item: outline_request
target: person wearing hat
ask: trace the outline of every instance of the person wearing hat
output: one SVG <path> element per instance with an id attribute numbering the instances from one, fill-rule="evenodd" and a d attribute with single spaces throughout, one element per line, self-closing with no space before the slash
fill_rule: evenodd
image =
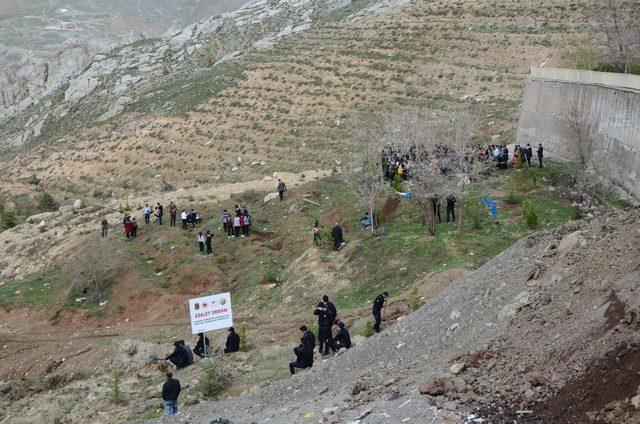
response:
<path id="1" fill-rule="evenodd" d="M 225 354 L 229 353 L 238 352 L 240 349 L 240 337 L 235 331 L 234 327 L 229 327 L 228 331 L 229 333 L 226 342 L 226 346 L 224 350 Z"/>
<path id="2" fill-rule="evenodd" d="M 381 319 L 381 312 L 388 297 L 389 293 L 386 291 L 376 297 L 373 303 L 372 311 L 375 321 L 374 329 L 378 333 L 382 330 L 380 329 Z"/>

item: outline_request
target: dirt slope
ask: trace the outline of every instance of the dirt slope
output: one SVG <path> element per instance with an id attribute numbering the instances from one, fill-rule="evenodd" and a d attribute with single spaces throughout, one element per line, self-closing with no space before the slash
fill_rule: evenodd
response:
<path id="1" fill-rule="evenodd" d="M 461 278 L 428 302 L 419 310 L 353 349 L 291 379 L 274 383 L 259 392 L 220 402 L 199 405 L 183 414 L 180 421 L 199 423 L 221 418 L 236 422 L 288 423 L 338 419 L 342 422 L 380 423 L 385 422 L 460 422 L 482 415 L 494 422 L 552 422 L 587 422 L 587 411 L 601 409 L 608 402 L 633 396 L 637 388 L 638 321 L 637 272 L 640 244 L 639 211 L 614 213 L 590 223 L 570 223 L 553 232 L 534 235 L 510 248 L 476 271 Z M 607 387 L 606 378 L 599 379 L 597 363 L 619 361 L 621 356 L 628 356 L 624 370 L 634 376 L 606 396 L 583 397 L 583 393 Z M 419 385 L 434 377 L 453 377 L 448 368 L 454 362 L 465 363 L 467 368 L 447 391 L 447 396 L 420 395 Z M 585 383 L 580 390 L 567 391 L 581 381 Z M 520 418 L 515 412 L 532 407 Z"/>

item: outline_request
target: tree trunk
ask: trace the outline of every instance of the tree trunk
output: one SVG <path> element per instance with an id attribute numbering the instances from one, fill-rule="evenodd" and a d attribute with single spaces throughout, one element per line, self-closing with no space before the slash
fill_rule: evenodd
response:
<path id="1" fill-rule="evenodd" d="M 461 235 L 462 231 L 464 211 L 464 201 L 460 199 L 457 203 L 459 203 L 458 213 L 456 219 L 457 217 L 457 235 Z"/>

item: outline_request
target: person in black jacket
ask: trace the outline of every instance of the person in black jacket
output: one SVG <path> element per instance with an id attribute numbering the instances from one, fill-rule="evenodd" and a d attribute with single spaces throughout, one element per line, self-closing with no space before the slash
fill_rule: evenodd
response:
<path id="1" fill-rule="evenodd" d="M 180 381 L 172 378 L 172 373 L 167 371 L 166 375 L 167 379 L 166 380 L 162 387 L 162 393 L 163 405 L 168 416 L 172 416 L 179 412 L 177 400 L 181 391 Z"/>
<path id="2" fill-rule="evenodd" d="M 323 302 L 319 302 L 313 314 L 318 316 L 318 335 L 319 347 L 318 352 L 325 355 L 328 355 L 332 337 L 331 330 L 334 318 L 333 314 L 326 306 Z"/>
<path id="3" fill-rule="evenodd" d="M 209 341 L 208 337 L 204 336 L 204 333 L 198 333 L 198 340 L 192 352 L 202 358 L 206 356 L 205 355 L 209 350 L 210 341 Z"/>
<path id="4" fill-rule="evenodd" d="M 342 246 L 344 243 L 342 230 L 338 223 L 336 221 L 335 225 L 332 230 L 333 243 L 334 251 L 338 251 Z"/>
<path id="5" fill-rule="evenodd" d="M 209 231 L 211 230 L 206 230 L 205 237 L 206 253 L 207 255 L 211 255 L 212 253 L 212 242 L 213 234 Z"/>
<path id="6" fill-rule="evenodd" d="M 332 313 L 333 317 L 334 322 L 335 321 L 337 317 L 337 310 L 334 304 L 330 301 L 328 296 L 327 295 L 323 295 L 322 300 L 328 310 Z"/>
<path id="7" fill-rule="evenodd" d="M 234 327 L 228 327 L 229 334 L 226 341 L 226 347 L 224 350 L 224 354 L 229 353 L 238 352 L 240 349 L 240 337 L 235 331 Z"/>
<path id="8" fill-rule="evenodd" d="M 313 348 L 315 348 L 316 342 L 315 336 L 307 327 L 303 325 L 299 329 L 303 334 L 301 338 L 302 345 L 303 344 L 308 344 Z"/>
<path id="9" fill-rule="evenodd" d="M 450 194 L 447 198 L 447 209 L 446 207 L 447 214 L 446 223 L 450 222 L 450 215 L 452 219 L 452 222 L 455 222 L 455 206 L 456 200 L 455 196 L 451 195 Z"/>
<path id="10" fill-rule="evenodd" d="M 380 327 L 381 321 L 381 312 L 384 305 L 389 295 L 387 291 L 386 291 L 376 297 L 373 303 L 372 311 L 375 321 L 374 330 L 379 333 L 381 331 Z"/>
<path id="11" fill-rule="evenodd" d="M 526 161 L 528 166 L 531 166 L 531 160 L 533 153 L 531 145 L 528 142 L 525 149 L 525 153 Z"/>
<path id="12" fill-rule="evenodd" d="M 293 349 L 296 356 L 296 360 L 294 362 L 290 362 L 289 365 L 291 375 L 295 375 L 295 368 L 305 369 L 313 367 L 313 348 L 308 344 L 304 343 Z"/>
<path id="13" fill-rule="evenodd" d="M 188 364 L 188 355 L 186 350 L 181 346 L 179 341 L 174 341 L 173 346 L 174 344 L 174 351 L 164 359 L 171 362 L 175 365 L 177 369 L 185 368 Z"/>
<path id="14" fill-rule="evenodd" d="M 541 143 L 539 143 L 537 150 L 537 154 L 539 162 L 539 167 L 541 168 L 543 167 L 542 163 L 543 159 L 543 147 Z"/>
<path id="15" fill-rule="evenodd" d="M 334 352 L 338 350 L 342 348 L 350 349 L 351 345 L 350 335 L 343 322 L 337 320 L 336 325 L 340 328 L 336 335 L 333 339 L 331 348 Z"/>

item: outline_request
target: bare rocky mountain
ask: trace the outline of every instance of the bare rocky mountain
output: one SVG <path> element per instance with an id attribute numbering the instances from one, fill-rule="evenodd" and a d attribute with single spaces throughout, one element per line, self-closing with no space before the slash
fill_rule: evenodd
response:
<path id="1" fill-rule="evenodd" d="M 235 10 L 243 4 L 244 0 L 189 1 L 181 0 L 147 0 L 121 1 L 105 0 L 89 1 L 1 0 L 0 8 L 0 66 L 15 71 L 24 63 L 38 59 L 51 59 L 57 50 L 69 39 L 78 39 L 88 41 L 95 47 L 108 45 L 118 39 L 133 32 L 141 34 L 148 38 L 159 37 L 167 31 L 182 28 L 209 16 Z"/>

